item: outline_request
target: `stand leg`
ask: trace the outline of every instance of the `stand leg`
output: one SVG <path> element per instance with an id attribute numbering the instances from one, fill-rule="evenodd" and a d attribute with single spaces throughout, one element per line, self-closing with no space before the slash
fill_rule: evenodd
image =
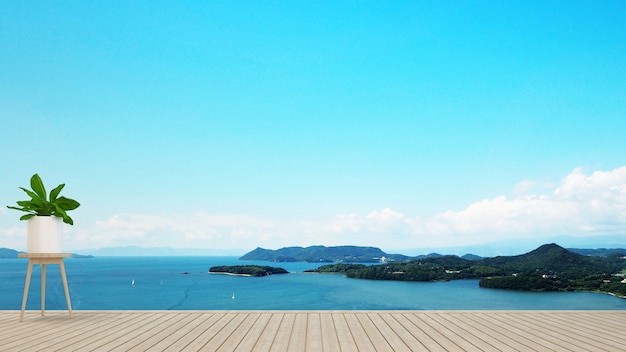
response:
<path id="1" fill-rule="evenodd" d="M 41 264 L 41 315 L 44 316 L 45 306 L 45 301 L 46 281 L 46 264 Z"/>
<path id="2" fill-rule="evenodd" d="M 20 318 L 20 322 L 23 321 L 24 313 L 27 301 L 32 271 L 33 264 L 29 259 L 29 263 L 28 265 L 26 278 L 24 292 L 21 310 Z"/>
<path id="3" fill-rule="evenodd" d="M 68 284 L 67 282 L 65 269 L 63 260 L 61 259 L 59 263 L 60 269 L 61 274 L 64 287 L 65 295 L 69 314 L 71 320 L 72 317 L 72 309 L 69 292 Z"/>

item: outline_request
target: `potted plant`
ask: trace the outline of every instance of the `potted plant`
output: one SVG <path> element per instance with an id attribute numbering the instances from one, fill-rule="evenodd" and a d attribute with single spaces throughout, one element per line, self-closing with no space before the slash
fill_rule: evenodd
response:
<path id="1" fill-rule="evenodd" d="M 81 205 L 75 200 L 59 195 L 65 184 L 61 184 L 52 190 L 48 198 L 43 182 L 38 174 L 34 174 L 30 180 L 31 190 L 21 187 L 20 188 L 32 199 L 16 202 L 19 207 L 13 206 L 6 207 L 28 213 L 20 217 L 20 220 L 27 220 L 27 253 L 62 253 L 62 222 L 73 225 L 73 219 L 67 215 L 67 212 L 75 209 Z"/>

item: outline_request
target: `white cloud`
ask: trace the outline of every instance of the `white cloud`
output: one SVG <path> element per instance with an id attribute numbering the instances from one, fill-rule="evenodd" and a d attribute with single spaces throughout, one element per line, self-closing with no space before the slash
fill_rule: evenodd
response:
<path id="1" fill-rule="evenodd" d="M 394 211 L 390 208 L 386 208 L 381 211 L 373 211 L 368 214 L 366 218 L 374 221 L 381 222 L 392 222 L 404 219 L 404 214 Z"/>
<path id="2" fill-rule="evenodd" d="M 560 235 L 585 236 L 608 235 L 626 235 L 626 166 L 609 171 L 597 171 L 587 176 L 582 169 L 575 169 L 546 192 L 532 193 L 538 183 L 530 180 L 522 181 L 512 189 L 512 197 L 503 195 L 474 202 L 463 209 L 446 211 L 426 219 L 416 216 L 409 216 L 389 208 L 372 211 L 366 214 L 341 214 L 324 221 L 307 221 L 276 219 L 237 214 L 214 214 L 199 212 L 164 217 L 146 214 L 119 214 L 95 223 L 91 229 L 66 227 L 66 244 L 73 249 L 134 245 L 153 247 L 167 246 L 178 248 L 210 248 L 221 249 L 232 248 L 251 249 L 256 247 L 277 248 L 286 246 L 329 245 L 355 244 L 377 246 L 383 248 L 412 248 L 468 245 L 513 238 L 546 238 Z M 0 231 L 3 246 L 11 247 L 24 241 L 24 227 L 11 227 Z"/>
<path id="3" fill-rule="evenodd" d="M 606 172 L 598 171 L 586 176 L 581 169 L 576 169 L 564 178 L 552 193 L 547 195 L 535 194 L 527 194 L 508 199 L 502 196 L 473 203 L 461 211 L 449 211 L 439 214 L 425 223 L 417 232 L 428 232 L 444 234 L 453 234 L 460 239 L 469 235 L 480 235 L 482 240 L 488 241 L 505 236 L 516 236 L 535 237 L 560 235 L 565 234 L 577 236 L 607 234 L 605 235 L 626 234 L 626 166 Z M 519 192 L 521 188 L 526 188 L 531 182 L 522 183 L 523 187 L 516 187 L 514 191 Z"/>
<path id="4" fill-rule="evenodd" d="M 97 221 L 92 231 L 77 233 L 74 237 L 74 248 L 81 248 L 111 246 L 138 245 L 155 247 L 166 246 L 177 248 L 227 248 L 248 247 L 247 240 L 251 238 L 255 240 L 264 238 L 275 225 L 271 222 L 265 219 L 241 215 L 222 214 L 209 214 L 202 211 L 187 215 L 179 214 L 171 216 L 158 216 L 132 213 L 116 215 L 104 221 Z"/>
<path id="5" fill-rule="evenodd" d="M 517 195 L 527 194 L 528 193 L 533 189 L 536 187 L 536 182 L 531 180 L 524 180 L 520 182 L 514 187 L 513 193 Z"/>

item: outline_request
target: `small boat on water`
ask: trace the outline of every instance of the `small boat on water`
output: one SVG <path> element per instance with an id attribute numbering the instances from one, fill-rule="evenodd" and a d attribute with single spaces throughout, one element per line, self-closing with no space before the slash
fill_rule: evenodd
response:
<path id="1" fill-rule="evenodd" d="M 235 298 L 235 296 L 234 291 L 231 298 L 234 300 Z"/>
<path id="2" fill-rule="evenodd" d="M 131 284 L 134 288 L 135 284 L 135 280 L 133 278 Z"/>

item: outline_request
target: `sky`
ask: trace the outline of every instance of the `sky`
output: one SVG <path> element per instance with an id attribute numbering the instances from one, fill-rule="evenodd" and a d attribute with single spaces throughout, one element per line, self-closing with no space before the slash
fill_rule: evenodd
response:
<path id="1" fill-rule="evenodd" d="M 27 197 L 18 187 L 28 187 L 31 174 L 39 173 L 49 190 L 65 182 L 63 195 L 79 200 L 81 207 L 70 213 L 76 225 L 64 227 L 64 246 L 68 251 L 121 246 L 163 247 L 245 251 L 260 247 L 360 245 L 407 253 L 415 249 L 475 246 L 477 253 L 493 244 L 522 243 L 535 247 L 559 237 L 565 245 L 626 247 L 626 14 L 624 1 L 321 1 L 0 1 L 0 205 L 0 246 L 24 251 L 26 226 L 18 212 L 5 207 Z"/>

